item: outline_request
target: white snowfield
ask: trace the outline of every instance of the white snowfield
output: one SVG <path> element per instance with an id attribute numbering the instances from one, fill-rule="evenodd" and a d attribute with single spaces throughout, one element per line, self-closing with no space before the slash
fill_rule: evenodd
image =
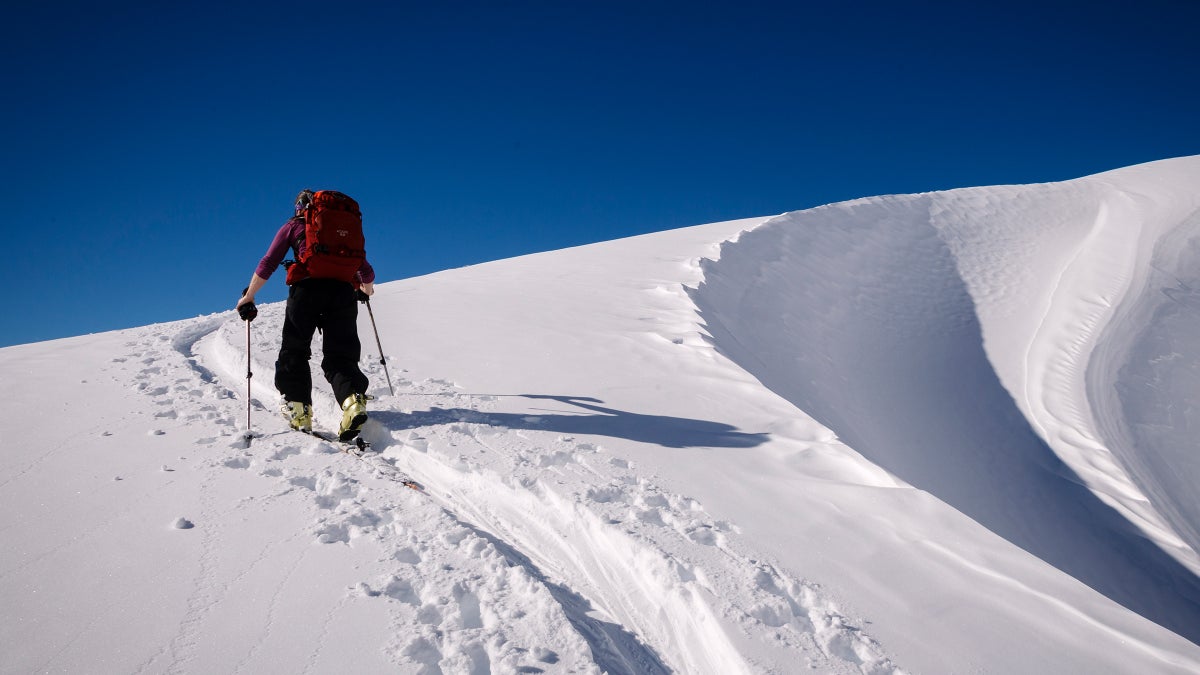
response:
<path id="1" fill-rule="evenodd" d="M 234 313 L 0 350 L 0 535 L 0 673 L 142 673 L 1200 673 L 1200 451 L 1200 156 L 1157 162 L 1061 183 L 868 198 L 779 216 L 713 224 L 503 261 L 380 285 L 372 304 L 396 393 L 390 396 L 366 311 L 359 319 L 373 412 L 364 432 L 377 454 L 358 460 L 327 442 L 285 430 L 271 378 L 284 306 L 267 304 L 251 327 L 253 441 L 245 442 L 247 327 Z M 313 363 L 318 427 L 336 428 L 339 413 L 319 370 L 319 338 Z M 398 470 L 421 482 L 424 494 L 395 481 Z"/>

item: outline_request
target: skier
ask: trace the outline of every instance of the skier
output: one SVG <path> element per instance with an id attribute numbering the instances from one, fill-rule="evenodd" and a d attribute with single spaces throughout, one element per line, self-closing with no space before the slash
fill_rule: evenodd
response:
<path id="1" fill-rule="evenodd" d="M 356 203 L 339 193 L 303 191 L 296 198 L 294 215 L 279 229 L 237 305 L 240 314 L 244 305 L 253 306 L 255 296 L 280 264 L 288 265 L 287 283 L 289 287 L 281 345 L 275 369 L 275 385 L 284 399 L 282 410 L 292 429 L 312 433 L 312 380 L 309 365 L 314 330 L 321 329 L 323 336 L 323 357 L 321 368 L 344 412 L 337 434 L 343 440 L 355 439 L 367 418 L 366 395 L 368 380 L 358 367 L 361 349 L 357 328 L 357 291 L 369 296 L 373 294 L 374 270 L 360 250 L 361 264 L 351 268 L 352 281 L 336 278 L 306 256 L 306 212 L 314 208 L 314 195 L 332 194 L 353 204 L 357 227 L 362 230 Z M 294 252 L 295 262 L 283 263 L 289 249 Z M 313 235 L 310 229 L 307 237 L 312 244 Z"/>

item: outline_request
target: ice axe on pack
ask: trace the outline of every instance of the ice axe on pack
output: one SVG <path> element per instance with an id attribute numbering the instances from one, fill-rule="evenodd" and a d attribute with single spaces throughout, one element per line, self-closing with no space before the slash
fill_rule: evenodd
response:
<path id="1" fill-rule="evenodd" d="M 358 300 L 366 305 L 370 318 L 380 357 L 380 361 L 383 366 L 388 383 L 390 393 L 394 396 L 395 392 L 390 379 L 390 375 L 387 368 L 386 359 L 383 353 L 382 347 L 372 309 L 370 302 L 370 297 L 360 289 L 356 289 L 356 295 Z"/>

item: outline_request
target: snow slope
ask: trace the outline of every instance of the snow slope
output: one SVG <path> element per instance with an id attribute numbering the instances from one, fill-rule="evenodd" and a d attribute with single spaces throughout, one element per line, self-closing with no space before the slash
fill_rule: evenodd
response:
<path id="1" fill-rule="evenodd" d="M 283 306 L 265 305 L 251 329 L 253 442 L 245 443 L 247 327 L 233 313 L 0 350 L 0 382 L 13 393 L 0 415 L 0 672 L 790 673 L 795 672 L 1193 672 L 1200 671 L 1195 426 L 1199 355 L 1195 345 L 1200 159 L 1183 157 L 1057 184 L 994 187 L 865 199 L 780 216 L 719 223 L 509 260 L 381 285 L 372 303 L 397 394 L 390 396 L 365 312 L 360 327 L 375 401 L 365 435 L 379 454 L 359 461 L 326 442 L 285 431 L 270 382 Z M 336 405 L 318 382 L 317 424 L 334 425 Z M 393 480 L 399 470 L 421 481 L 423 495 Z"/>

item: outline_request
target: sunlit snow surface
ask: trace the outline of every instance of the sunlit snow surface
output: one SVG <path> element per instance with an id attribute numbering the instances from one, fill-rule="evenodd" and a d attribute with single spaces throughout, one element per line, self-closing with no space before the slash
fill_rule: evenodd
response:
<path id="1" fill-rule="evenodd" d="M 380 285 L 372 304 L 396 393 L 390 396 L 366 312 L 359 321 L 374 402 L 365 435 L 378 455 L 360 461 L 317 439 L 285 431 L 271 382 L 283 306 L 268 304 L 250 327 L 252 443 L 245 443 L 247 328 L 233 313 L 0 350 L 0 380 L 9 392 L 0 435 L 0 672 L 408 672 L 412 673 L 1195 672 L 1200 669 L 1196 400 L 1200 398 L 1200 157 L 1148 164 L 1062 183 L 871 198 L 768 218 L 719 223 L 504 261 Z M 317 425 L 333 427 L 337 409 L 320 377 L 317 340 Z M 393 480 L 398 470 L 423 483 L 424 495 Z"/>

